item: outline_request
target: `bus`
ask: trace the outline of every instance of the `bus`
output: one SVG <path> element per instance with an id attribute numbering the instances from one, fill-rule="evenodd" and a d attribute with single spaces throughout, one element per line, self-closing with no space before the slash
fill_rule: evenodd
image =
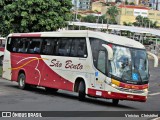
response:
<path id="1" fill-rule="evenodd" d="M 147 53 L 144 46 L 140 43 L 131 39 L 120 36 L 98 32 L 91 31 L 87 30 L 65 30 L 67 31 L 51 32 L 20 33 L 14 33 L 8 35 L 5 49 L 3 67 L 3 78 L 9 80 L 18 82 L 19 89 L 25 89 L 31 85 L 36 86 L 44 87 L 48 91 L 57 92 L 58 89 L 70 91 L 78 93 L 78 98 L 80 101 L 85 100 L 86 95 L 90 97 L 103 98 L 107 99 L 111 99 L 113 104 L 116 105 L 119 103 L 119 100 L 127 100 L 145 102 L 147 99 L 149 79 L 150 75 L 149 74 L 148 62 Z"/>
<path id="2" fill-rule="evenodd" d="M 5 46 L 5 38 L 1 37 L 0 38 L 0 65 L 2 65 L 3 61 L 4 50 Z"/>

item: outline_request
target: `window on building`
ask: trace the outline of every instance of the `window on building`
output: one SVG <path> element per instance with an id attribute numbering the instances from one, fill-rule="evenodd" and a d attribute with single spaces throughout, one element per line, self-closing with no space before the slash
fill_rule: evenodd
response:
<path id="1" fill-rule="evenodd" d="M 154 14 L 155 13 L 150 13 L 148 14 L 153 16 Z"/>
<path id="2" fill-rule="evenodd" d="M 160 16 L 160 14 L 157 14 L 157 16 Z"/>

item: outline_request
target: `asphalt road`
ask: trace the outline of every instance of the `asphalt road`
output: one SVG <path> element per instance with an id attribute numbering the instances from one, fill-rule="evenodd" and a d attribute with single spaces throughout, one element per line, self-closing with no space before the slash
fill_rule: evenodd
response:
<path id="1" fill-rule="evenodd" d="M 20 90 L 18 87 L 17 83 L 15 82 L 8 81 L 1 78 L 0 81 L 0 111 L 160 111 L 160 67 L 156 68 L 153 68 L 153 62 L 150 62 L 150 74 L 151 72 L 150 82 L 149 93 L 147 102 L 143 103 L 144 102 L 123 101 L 120 101 L 118 106 L 113 106 L 111 102 L 111 100 L 100 99 L 96 98 L 89 98 L 88 96 L 85 102 L 78 101 L 78 97 L 76 93 L 69 92 L 60 90 L 55 94 L 48 93 L 42 88 L 32 88 L 28 90 Z"/>

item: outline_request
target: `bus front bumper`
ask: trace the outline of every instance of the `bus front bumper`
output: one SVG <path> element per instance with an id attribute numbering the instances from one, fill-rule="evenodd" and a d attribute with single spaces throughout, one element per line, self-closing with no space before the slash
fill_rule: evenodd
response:
<path id="1" fill-rule="evenodd" d="M 131 94 L 127 93 L 129 94 L 123 93 L 112 92 L 106 91 L 93 89 L 89 88 L 88 91 L 88 95 L 95 97 L 105 98 L 110 99 L 115 99 L 124 100 L 137 101 L 142 102 L 146 102 L 147 98 L 147 96 L 139 95 L 135 95 Z"/>

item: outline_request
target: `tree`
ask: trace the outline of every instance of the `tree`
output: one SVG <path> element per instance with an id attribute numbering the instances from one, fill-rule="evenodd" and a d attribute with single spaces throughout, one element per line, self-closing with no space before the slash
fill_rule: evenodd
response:
<path id="1" fill-rule="evenodd" d="M 126 23 L 128 22 L 123 22 L 123 25 L 128 26 L 132 26 L 132 23 L 130 22 Z"/>
<path id="2" fill-rule="evenodd" d="M 93 15 L 88 15 L 84 17 L 83 16 L 82 21 L 92 23 L 96 23 L 96 21 L 97 17 Z"/>
<path id="3" fill-rule="evenodd" d="M 157 25 L 157 21 L 151 22 L 151 25 L 149 25 L 153 28 L 157 28 L 158 26 Z"/>
<path id="4" fill-rule="evenodd" d="M 153 28 L 157 28 L 157 21 L 154 21 L 154 22 L 149 19 L 150 18 L 144 17 L 143 17 L 139 15 L 139 16 L 136 17 L 136 22 L 133 23 L 135 27 L 136 26 L 149 27 Z"/>
<path id="5" fill-rule="evenodd" d="M 115 24 L 117 24 L 116 17 L 119 13 L 119 9 L 115 6 L 111 6 L 110 9 L 109 7 L 106 13 L 106 16 L 109 21 L 108 23 Z"/>
<path id="6" fill-rule="evenodd" d="M 126 5 L 130 4 L 128 2 L 128 0 L 125 0 L 125 5 Z"/>
<path id="7" fill-rule="evenodd" d="M 139 14 L 136 18 L 136 22 L 135 25 L 140 26 L 142 26 L 143 22 L 143 17 L 140 15 Z"/>
<path id="8" fill-rule="evenodd" d="M 149 18 L 145 17 L 143 19 L 143 26 L 145 27 L 149 27 L 150 22 L 149 24 L 150 21 Z"/>
<path id="9" fill-rule="evenodd" d="M 106 16 L 104 15 L 103 15 L 99 17 L 99 23 L 102 23 L 102 20 L 105 25 L 107 22 Z"/>
<path id="10" fill-rule="evenodd" d="M 71 14 L 70 10 L 72 6 L 72 4 L 70 0 L 58 0 L 60 1 L 54 0 L 16 0 L 9 3 L 6 3 L 6 1 L 12 1 L 10 0 L 1 0 L 0 3 L 0 10 L 1 8 L 0 16 L 2 16 L 1 19 L 2 22 L 0 22 L 0 33 L 4 36 L 10 33 L 15 32 L 29 32 L 48 31 L 52 31 L 65 27 L 67 23 L 66 21 L 70 20 L 71 18 Z"/>
<path id="11" fill-rule="evenodd" d="M 129 5 L 135 5 L 135 3 L 134 2 L 130 2 Z"/>

